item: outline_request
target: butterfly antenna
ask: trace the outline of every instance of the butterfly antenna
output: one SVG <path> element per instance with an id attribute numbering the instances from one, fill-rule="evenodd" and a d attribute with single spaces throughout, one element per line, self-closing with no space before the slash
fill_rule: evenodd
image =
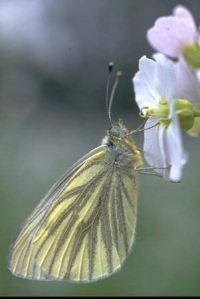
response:
<path id="1" fill-rule="evenodd" d="M 120 71 L 119 70 L 116 74 L 116 78 L 113 85 L 111 92 L 110 97 L 108 101 L 107 108 L 108 118 L 111 126 L 112 128 L 112 123 L 111 110 L 114 97 L 116 89 L 119 83 L 120 79 L 122 75 L 122 72 Z"/>
<path id="2" fill-rule="evenodd" d="M 106 86 L 106 109 L 110 124 L 112 127 L 111 119 L 110 121 L 109 114 L 109 103 L 110 99 L 109 92 L 110 86 L 111 76 L 114 65 L 114 63 L 113 62 L 109 62 L 108 67 L 108 76 Z"/>

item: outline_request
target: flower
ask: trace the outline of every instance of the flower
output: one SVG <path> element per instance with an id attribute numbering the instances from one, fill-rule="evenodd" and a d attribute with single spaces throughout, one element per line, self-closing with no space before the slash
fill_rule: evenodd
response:
<path id="1" fill-rule="evenodd" d="M 179 5 L 174 8 L 172 16 L 166 16 L 158 18 L 155 23 L 154 26 L 147 31 L 147 38 L 152 47 L 164 54 L 174 58 L 180 57 L 182 55 L 190 66 L 195 67 L 200 67 L 200 55 L 199 34 L 193 17 L 189 10 L 183 6 Z"/>
<path id="2" fill-rule="evenodd" d="M 139 70 L 135 75 L 133 79 L 133 83 L 136 97 L 136 101 L 140 109 L 143 116 L 147 118 L 144 129 L 144 155 L 147 162 L 165 179 L 174 182 L 180 181 L 182 176 L 182 170 L 187 161 L 187 156 L 183 148 L 179 116 L 180 108 L 178 107 L 182 105 L 178 102 L 178 106 L 174 96 L 174 92 L 176 84 L 176 74 L 173 62 L 160 53 L 154 56 L 155 60 L 149 59 L 144 56 L 139 60 Z"/>

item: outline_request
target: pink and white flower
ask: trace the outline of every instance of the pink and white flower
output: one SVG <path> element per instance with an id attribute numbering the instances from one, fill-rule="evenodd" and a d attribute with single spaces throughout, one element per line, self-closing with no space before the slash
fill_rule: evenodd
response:
<path id="1" fill-rule="evenodd" d="M 187 156 L 183 148 L 181 131 L 180 127 L 179 118 L 175 110 L 175 100 L 174 93 L 176 81 L 176 74 L 173 62 L 160 53 L 154 56 L 155 60 L 149 59 L 144 56 L 139 60 L 139 70 L 135 75 L 133 79 L 136 101 L 143 115 L 147 117 L 147 119 L 144 130 L 144 156 L 149 165 L 153 167 L 164 179 L 176 182 L 180 181 L 182 176 L 182 170 L 187 161 Z"/>
<path id="2" fill-rule="evenodd" d="M 185 46 L 189 44 L 193 44 L 198 43 L 199 33 L 193 17 L 189 10 L 185 7 L 181 5 L 177 5 L 173 11 L 173 15 L 161 17 L 157 19 L 153 27 L 147 31 L 147 38 L 152 47 L 158 51 L 164 54 L 174 58 L 179 57 L 183 52 Z"/>

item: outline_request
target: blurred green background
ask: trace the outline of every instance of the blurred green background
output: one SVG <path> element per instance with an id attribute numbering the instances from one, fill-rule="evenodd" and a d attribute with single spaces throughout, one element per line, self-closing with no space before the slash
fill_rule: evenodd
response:
<path id="1" fill-rule="evenodd" d="M 77 160 L 91 149 L 99 145 L 107 127 L 105 108 L 105 87 L 107 75 L 107 63 L 111 60 L 115 62 L 116 70 L 121 69 L 124 74 L 114 100 L 112 112 L 114 119 L 122 118 L 130 129 L 136 128 L 140 123 L 132 89 L 131 78 L 137 70 L 138 60 L 142 55 L 149 55 L 153 52 L 146 40 L 146 30 L 153 25 L 156 18 L 163 15 L 169 15 L 176 4 L 186 5 L 192 12 L 198 25 L 200 16 L 200 2 L 196 0 L 185 1 L 133 0 L 0 0 L 0 295 L 37 296 L 136 295 L 200 295 L 200 195 L 199 140 L 184 135 L 185 146 L 190 156 L 189 162 L 185 168 L 182 182 L 178 184 L 167 183 L 156 177 L 140 175 L 140 188 L 137 233 L 133 251 L 119 272 L 107 279 L 90 284 L 76 284 L 65 282 L 40 282 L 21 279 L 12 275 L 6 267 L 6 258 L 10 242 L 18 227 L 30 213 L 54 182 Z M 133 137 L 142 148 L 142 133 L 138 133 Z"/>

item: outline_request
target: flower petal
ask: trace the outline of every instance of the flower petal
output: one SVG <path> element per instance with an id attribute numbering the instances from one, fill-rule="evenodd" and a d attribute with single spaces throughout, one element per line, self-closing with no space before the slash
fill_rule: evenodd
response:
<path id="1" fill-rule="evenodd" d="M 182 143 L 182 139 L 179 125 L 179 121 L 177 115 L 174 113 L 172 113 L 171 123 L 170 124 L 166 130 L 165 138 L 164 143 L 167 162 L 170 165 L 169 180 L 173 182 L 179 182 L 181 179 L 183 166 L 187 163 L 188 157 L 186 153 L 184 151 Z"/>
<path id="2" fill-rule="evenodd" d="M 197 73 L 189 68 L 186 63 L 183 59 L 179 59 L 175 64 L 176 79 L 176 83 L 174 87 L 174 96 L 177 98 L 183 98 L 189 100 L 193 105 L 196 109 L 200 109 L 200 84 L 198 78 Z"/>
<path id="3" fill-rule="evenodd" d="M 166 167 L 168 166 L 166 160 L 165 155 L 163 151 L 162 141 L 160 140 L 163 140 L 164 126 L 157 125 L 158 126 L 152 127 L 153 126 L 157 124 L 158 120 L 157 117 L 150 117 L 152 118 L 148 119 L 145 125 L 144 132 L 144 147 L 143 145 L 144 152 L 144 156 L 147 163 L 154 168 L 155 171 L 166 178 L 167 174 L 166 173 Z"/>
<path id="4" fill-rule="evenodd" d="M 193 17 L 190 11 L 185 7 L 181 5 L 177 5 L 173 10 L 173 15 L 178 18 L 180 19 L 184 19 L 183 20 L 188 23 L 186 24 L 191 27 L 191 30 L 192 28 L 195 36 L 197 30 L 196 28 L 196 25 Z"/>
<path id="5" fill-rule="evenodd" d="M 147 31 L 147 38 L 152 47 L 161 52 L 171 57 L 178 57 L 182 52 L 182 50 L 185 44 L 196 41 L 197 35 L 197 30 L 193 20 L 192 16 L 187 9 L 182 6 L 177 6 L 174 11 L 174 16 L 161 17 L 157 19 L 153 27 Z"/>
<path id="6" fill-rule="evenodd" d="M 154 87 L 155 83 L 156 62 L 151 59 L 150 59 L 145 56 L 144 56 L 140 58 L 139 63 L 139 70 L 135 75 L 132 80 L 135 93 L 135 99 L 140 109 L 147 106 L 156 107 L 157 107 L 157 103 L 156 99 L 159 100 L 159 95 Z"/>
<path id="7" fill-rule="evenodd" d="M 164 55 L 160 53 L 156 53 L 152 56 L 156 61 L 156 68 L 155 83 L 155 87 L 157 91 L 160 96 L 160 98 L 165 98 L 168 102 L 174 95 L 174 89 L 176 81 L 175 63 L 173 62 L 168 58 Z"/>
<path id="8" fill-rule="evenodd" d="M 183 166 L 187 163 L 188 157 L 183 148 L 181 134 L 179 126 L 179 121 L 177 115 L 171 111 L 172 117 L 171 124 L 167 127 L 162 123 L 152 128 L 149 127 L 155 125 L 158 121 L 156 117 L 152 117 L 148 119 L 145 125 L 144 136 L 144 155 L 145 159 L 150 166 L 154 167 L 154 170 L 161 175 L 165 180 L 173 182 L 179 182 L 181 179 Z"/>

